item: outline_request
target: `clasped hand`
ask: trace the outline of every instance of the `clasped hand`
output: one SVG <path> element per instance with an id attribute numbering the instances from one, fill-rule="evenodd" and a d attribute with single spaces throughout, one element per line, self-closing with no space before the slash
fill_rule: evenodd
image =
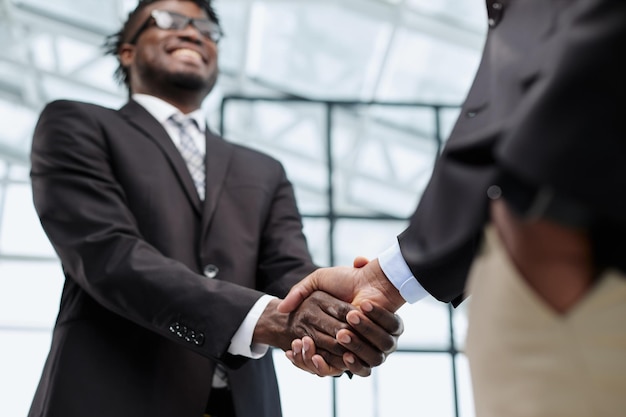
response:
<path id="1" fill-rule="evenodd" d="M 278 306 L 279 313 L 288 313 L 295 318 L 315 304 L 326 306 L 321 310 L 333 319 L 326 317 L 315 325 L 315 331 L 311 333 L 303 332 L 291 341 L 289 349 L 285 349 L 287 358 L 297 367 L 320 376 L 338 375 L 345 371 L 361 376 L 369 376 L 372 368 L 381 364 L 389 354 L 396 350 L 398 338 L 404 330 L 401 318 L 394 313 L 405 301 L 384 275 L 376 259 L 370 263 L 364 258 L 355 258 L 354 268 L 344 267 L 320 268 L 293 287 L 287 296 Z"/>

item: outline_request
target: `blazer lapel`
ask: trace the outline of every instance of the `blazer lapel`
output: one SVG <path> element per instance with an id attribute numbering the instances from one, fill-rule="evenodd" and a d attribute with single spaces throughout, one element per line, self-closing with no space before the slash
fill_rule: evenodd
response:
<path id="1" fill-rule="evenodd" d="M 200 216 L 202 206 L 201 202 L 186 164 L 180 153 L 161 124 L 146 110 L 140 105 L 131 99 L 119 112 L 124 118 L 140 132 L 158 145 L 165 155 L 177 177 L 195 209 Z"/>
<path id="2" fill-rule="evenodd" d="M 202 229 L 203 239 L 206 238 L 211 220 L 215 211 L 219 197 L 223 189 L 226 177 L 234 149 L 232 144 L 219 137 L 212 134 L 207 127 L 206 132 L 206 191 L 202 223 Z"/>

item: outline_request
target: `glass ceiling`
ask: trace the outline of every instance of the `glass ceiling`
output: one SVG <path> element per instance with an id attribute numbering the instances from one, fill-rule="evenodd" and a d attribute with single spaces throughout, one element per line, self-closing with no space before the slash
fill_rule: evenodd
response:
<path id="1" fill-rule="evenodd" d="M 306 98 L 375 101 L 420 101 L 454 104 L 460 103 L 473 76 L 484 37 L 485 20 L 482 0 L 263 0 L 216 0 L 215 6 L 221 18 L 226 36 L 220 46 L 221 76 L 217 88 L 205 103 L 209 112 L 218 111 L 222 96 L 230 94 L 293 95 Z M 127 13 L 137 2 L 132 0 L 0 0 L 0 126 L 0 158 L 16 162 L 26 163 L 32 129 L 38 113 L 46 102 L 60 97 L 86 100 L 116 107 L 124 103 L 126 92 L 113 81 L 112 74 L 117 62 L 111 57 L 102 57 L 101 46 L 105 35 L 116 31 Z"/>

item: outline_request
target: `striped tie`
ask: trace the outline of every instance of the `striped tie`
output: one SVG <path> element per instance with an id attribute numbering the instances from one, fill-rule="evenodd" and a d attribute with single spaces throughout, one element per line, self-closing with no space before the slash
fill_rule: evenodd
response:
<path id="1" fill-rule="evenodd" d="M 202 201 L 204 199 L 205 191 L 205 167 L 204 158 L 189 133 L 188 129 L 198 129 L 195 120 L 191 118 L 186 118 L 179 114 L 174 114 L 169 119 L 178 130 L 180 139 L 179 150 L 181 154 L 186 162 L 199 196 Z M 213 387 L 218 388 L 228 387 L 228 380 L 226 372 L 220 364 L 217 364 L 213 378 Z"/>
<path id="2" fill-rule="evenodd" d="M 190 134 L 188 129 L 198 129 L 194 119 L 175 114 L 170 117 L 171 122 L 179 131 L 180 143 L 178 148 L 187 165 L 200 199 L 203 200 L 205 196 L 205 166 L 204 157 L 199 150 Z"/>

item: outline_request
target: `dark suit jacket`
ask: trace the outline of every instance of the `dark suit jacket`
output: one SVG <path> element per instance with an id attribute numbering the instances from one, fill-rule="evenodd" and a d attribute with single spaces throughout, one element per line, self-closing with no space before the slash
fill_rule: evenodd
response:
<path id="1" fill-rule="evenodd" d="M 538 187 L 547 186 L 586 207 L 602 222 L 626 231 L 626 107 L 626 67 L 620 53 L 626 43 L 626 2 L 619 0 L 487 0 L 490 27 L 480 66 L 454 128 L 434 170 L 433 175 L 407 230 L 399 236 L 401 251 L 411 270 L 426 290 L 440 300 L 461 302 L 468 269 L 480 242 L 482 230 L 488 218 L 488 188 L 505 172 Z"/>
<path id="2" fill-rule="evenodd" d="M 280 163 L 264 154 L 229 143 L 207 132 L 206 199 L 201 203 L 182 157 L 160 124 L 141 106 L 132 101 L 118 111 L 84 103 L 57 100 L 45 108 L 36 127 L 32 149 L 32 185 L 35 205 L 43 226 L 61 260 L 66 279 L 49 355 L 29 416 L 90 417 L 201 417 L 207 402 L 215 362 L 221 362 L 232 368 L 229 375 L 239 417 L 280 416 L 280 404 L 271 353 L 260 360 L 247 360 L 227 354 L 230 340 L 255 302 L 264 293 L 284 296 L 292 285 L 315 268 L 308 252 L 292 188 Z"/>

